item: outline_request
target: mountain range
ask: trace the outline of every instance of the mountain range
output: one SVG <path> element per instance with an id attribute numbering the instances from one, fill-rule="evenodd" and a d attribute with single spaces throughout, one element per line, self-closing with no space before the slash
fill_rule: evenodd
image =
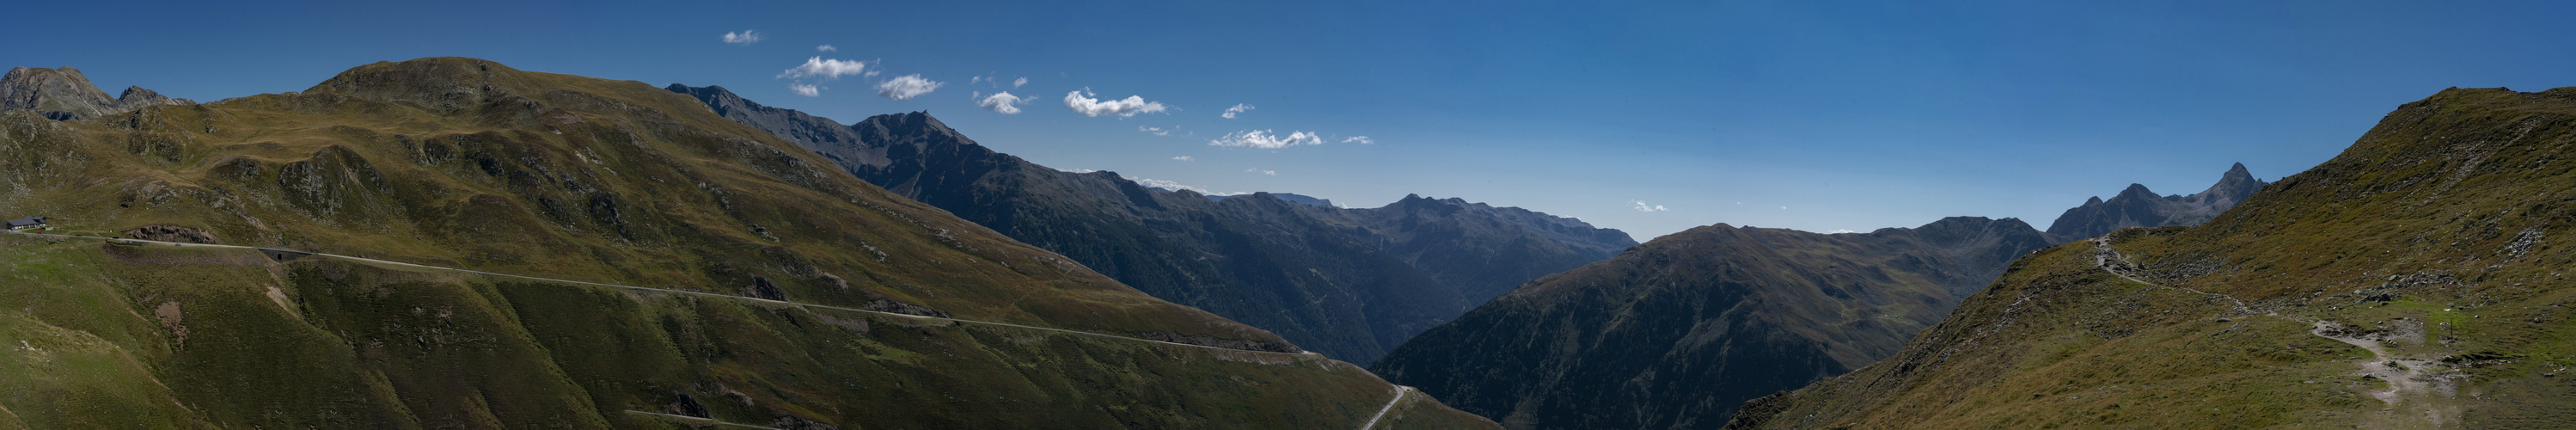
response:
<path id="1" fill-rule="evenodd" d="M 2220 181 L 2203 191 L 2189 196 L 2175 195 L 2159 196 L 2141 184 L 2133 184 L 2110 199 L 2090 198 L 2083 205 L 2067 210 L 2045 232 L 2068 239 L 2093 238 L 2122 228 L 2176 225 L 2189 226 L 2206 222 L 2239 203 L 2267 184 L 2255 178 L 2239 163 L 2223 174 Z"/>
<path id="2" fill-rule="evenodd" d="M 2576 323 L 2567 309 L 2576 297 L 2562 271 L 2576 260 L 2575 248 L 2555 245 L 2576 213 L 2576 163 L 2567 151 L 2576 138 L 2576 87 L 2533 92 L 2454 88 L 2399 107 L 2337 157 L 2254 192 L 2240 205 L 2197 227 L 2126 228 L 2094 240 L 2060 245 L 2023 258 L 1997 281 L 1884 361 L 1800 389 L 1750 401 L 1730 428 L 1966 428 L 2088 426 L 2155 428 L 2563 428 L 2576 420 L 2576 374 Z"/>
<path id="3" fill-rule="evenodd" d="M 305 90 L 200 104 L 153 105 L 81 119 L 56 103 L 0 111 L 0 212 L 48 216 L 50 230 L 0 234 L 0 296 L 11 297 L 0 334 L 0 428 L 692 428 L 722 423 L 780 428 L 1204 427 L 1351 428 L 1375 420 L 1404 427 L 1480 427 L 1492 425 L 1344 363 L 1317 356 L 1267 331 L 1151 296 L 1067 259 L 858 179 L 821 156 L 763 130 L 736 124 L 690 98 L 636 82 L 522 71 L 474 58 L 426 58 L 357 66 Z M 8 82 L 11 91 L 57 83 Z"/>
<path id="4" fill-rule="evenodd" d="M 1867 233 L 1837 234 L 1714 225 L 1661 237 L 1605 261 L 1529 282 L 1451 322 L 1417 336 L 1374 364 L 1371 370 L 1395 382 L 1421 387 L 1462 410 L 1493 418 L 1512 428 L 1701 428 L 1721 425 L 1745 401 L 1851 371 L 1897 353 L 1906 340 L 1943 319 L 1962 300 L 1982 290 L 2017 259 L 2035 250 L 2086 237 L 2087 229 L 2042 232 L 2017 219 L 1952 217 L 1914 228 L 1888 228 Z M 2189 197 L 2157 197 L 2136 184 L 2107 203 L 2096 197 L 2057 220 L 2058 227 L 2150 222 L 2152 226 L 2196 223 L 2228 209 L 2260 185 L 2238 164 L 2209 191 Z"/>
<path id="5" fill-rule="evenodd" d="M 168 98 L 153 91 L 137 87 L 128 87 L 117 97 L 111 98 L 76 69 L 71 67 L 51 68 L 14 67 L 4 76 L 0 76 L 0 111 L 27 110 L 50 119 L 65 120 L 86 119 L 130 111 L 151 106 L 196 104 L 193 100 Z"/>
<path id="6" fill-rule="evenodd" d="M 1148 187 L 1108 171 L 1069 173 L 986 148 L 924 112 L 875 116 L 846 125 L 797 111 L 760 105 L 721 88 L 673 84 L 665 89 L 694 97 L 728 119 L 776 134 L 824 156 L 854 176 L 1030 244 L 1053 251 L 1147 293 L 1270 330 L 1303 347 L 1342 359 L 1367 363 L 1410 337 L 1530 279 L 1600 261 L 1636 243 L 1625 234 L 1570 219 L 1514 208 L 1412 196 L 1381 208 L 1345 209 L 1318 199 L 1269 193 L 1221 197 Z"/>

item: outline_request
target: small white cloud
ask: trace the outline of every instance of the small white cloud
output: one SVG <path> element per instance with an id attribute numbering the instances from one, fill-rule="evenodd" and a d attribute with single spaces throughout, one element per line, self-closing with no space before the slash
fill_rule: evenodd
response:
<path id="1" fill-rule="evenodd" d="M 995 112 L 1005 114 L 1016 114 L 1021 112 L 1020 108 L 1015 105 L 1026 103 L 1028 99 L 1018 97 L 1006 92 L 1002 92 L 983 98 L 976 103 L 978 107 Z"/>
<path id="2" fill-rule="evenodd" d="M 1255 109 L 1255 107 L 1245 104 L 1238 104 L 1224 110 L 1220 117 L 1228 119 L 1234 119 L 1241 113 Z"/>
<path id="3" fill-rule="evenodd" d="M 922 78 L 917 74 L 896 77 L 882 82 L 877 87 L 879 95 L 894 100 L 906 100 L 932 92 L 943 85 L 943 83 Z"/>
<path id="4" fill-rule="evenodd" d="M 1287 135 L 1275 135 L 1272 130 L 1247 130 L 1229 134 L 1210 141 L 1210 145 L 1215 146 L 1244 147 L 1266 149 L 1277 149 L 1300 145 L 1320 145 L 1325 143 L 1318 134 L 1297 131 Z"/>
<path id="5" fill-rule="evenodd" d="M 826 44 L 824 45 L 820 45 L 815 48 L 818 52 L 836 52 L 837 48 L 832 45 Z"/>
<path id="6" fill-rule="evenodd" d="M 1099 171 L 1095 169 L 1065 169 L 1059 168 L 1055 170 L 1066 172 L 1080 174 L 1085 174 Z"/>
<path id="7" fill-rule="evenodd" d="M 1786 206 L 1781 206 L 1780 209 L 1782 210 L 1786 210 L 1789 208 Z"/>
<path id="8" fill-rule="evenodd" d="M 765 35 L 752 30 L 745 30 L 741 32 L 729 32 L 723 35 L 722 39 L 724 43 L 736 44 L 748 46 L 765 38 Z"/>
<path id="9" fill-rule="evenodd" d="M 1268 170 L 1263 170 L 1256 168 L 1248 168 L 1243 172 L 1250 173 L 1259 173 L 1270 176 L 1276 176 L 1276 171 Z"/>
<path id="10" fill-rule="evenodd" d="M 1160 113 L 1168 108 L 1159 102 L 1147 102 L 1139 96 L 1131 96 L 1125 99 L 1104 101 L 1085 96 L 1088 90 L 1069 92 L 1064 101 L 1066 106 L 1075 112 L 1088 117 L 1096 117 L 1104 115 L 1115 115 L 1123 117 L 1130 117 L 1142 113 Z"/>
<path id="11" fill-rule="evenodd" d="M 1028 82 L 1028 79 L 1024 77 L 1021 77 L 1014 80 L 1012 84 L 1013 88 L 1017 88 L 1024 85 Z"/>
<path id="12" fill-rule="evenodd" d="M 1858 233 L 1848 229 L 1837 229 L 1827 234 Z"/>
<path id="13" fill-rule="evenodd" d="M 1650 205 L 1645 202 L 1637 200 L 1632 200 L 1633 208 L 1634 209 L 1641 212 L 1654 212 L 1669 211 L 1669 209 L 1661 205 Z"/>
<path id="14" fill-rule="evenodd" d="M 1346 143 L 1373 144 L 1374 140 L 1366 136 L 1352 136 L 1341 140 L 1341 142 Z"/>
<path id="15" fill-rule="evenodd" d="M 1159 136 L 1166 136 L 1169 134 L 1169 130 L 1163 128 L 1139 126 L 1138 128 L 1140 132 L 1144 132 Z"/>
<path id="16" fill-rule="evenodd" d="M 790 84 L 789 88 L 796 94 L 809 97 L 818 97 L 821 88 L 814 85 L 802 84 Z"/>
<path id="17" fill-rule="evenodd" d="M 776 78 L 788 78 L 801 79 L 818 77 L 828 79 L 836 78 L 840 76 L 864 73 L 868 63 L 859 61 L 827 60 L 816 55 L 800 66 L 787 69 Z"/>
<path id="18" fill-rule="evenodd" d="M 1178 156 L 1170 158 L 1173 160 L 1184 161 L 1195 161 L 1194 157 L 1190 156 Z"/>

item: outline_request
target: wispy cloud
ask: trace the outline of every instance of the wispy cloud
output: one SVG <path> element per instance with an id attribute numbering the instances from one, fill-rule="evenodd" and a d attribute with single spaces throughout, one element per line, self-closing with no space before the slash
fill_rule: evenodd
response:
<path id="1" fill-rule="evenodd" d="M 1248 168 L 1244 171 L 1247 173 L 1259 173 L 1264 175 L 1273 176 L 1277 176 L 1277 172 L 1272 170 L 1263 170 L 1256 168 Z"/>
<path id="2" fill-rule="evenodd" d="M 1007 92 L 1002 92 L 981 98 L 977 103 L 978 107 L 991 111 L 1004 114 L 1018 114 L 1022 110 L 1015 105 L 1026 103 L 1028 99 L 1015 96 Z"/>
<path id="3" fill-rule="evenodd" d="M 1017 88 L 1024 85 L 1028 82 L 1028 79 L 1024 77 L 1016 78 L 1012 83 L 1013 88 Z"/>
<path id="4" fill-rule="evenodd" d="M 836 52 L 837 48 L 832 45 L 826 44 L 824 45 L 820 45 L 815 48 L 818 52 Z"/>
<path id="5" fill-rule="evenodd" d="M 832 79 L 842 76 L 864 73 L 868 66 L 867 62 L 841 60 L 835 59 L 827 60 L 815 55 L 803 64 L 783 71 L 777 78 L 791 78 L 795 79 L 816 78 Z"/>
<path id="6" fill-rule="evenodd" d="M 1633 208 L 1634 209 L 1641 212 L 1654 212 L 1669 211 L 1669 209 L 1661 205 L 1651 205 L 1645 202 L 1637 200 L 1632 200 Z"/>
<path id="7" fill-rule="evenodd" d="M 1341 140 L 1341 142 L 1346 143 L 1373 144 L 1374 140 L 1366 136 L 1352 136 Z"/>
<path id="8" fill-rule="evenodd" d="M 1852 230 L 1846 229 L 1837 229 L 1827 234 L 1859 233 Z"/>
<path id="9" fill-rule="evenodd" d="M 1162 103 L 1146 101 L 1139 96 L 1133 96 L 1123 99 L 1104 101 L 1087 96 L 1096 94 L 1086 90 L 1069 92 L 1063 101 L 1067 107 L 1077 113 L 1089 117 L 1096 117 L 1104 115 L 1115 115 L 1123 117 L 1130 117 L 1142 113 L 1163 113 L 1167 108 Z"/>
<path id="10" fill-rule="evenodd" d="M 1221 118 L 1234 119 L 1241 113 L 1255 109 L 1255 107 L 1245 104 L 1238 104 L 1224 110 L 1221 114 Z"/>
<path id="11" fill-rule="evenodd" d="M 880 96 L 895 100 L 906 100 L 932 92 L 943 85 L 943 83 L 922 78 L 917 74 L 895 77 L 882 82 L 876 87 Z"/>
<path id="12" fill-rule="evenodd" d="M 818 97 L 821 88 L 814 85 L 802 84 L 790 84 L 789 88 L 796 94 L 809 97 Z"/>
<path id="13" fill-rule="evenodd" d="M 1166 136 L 1169 134 L 1169 130 L 1158 127 L 1151 127 L 1139 126 L 1138 128 L 1140 132 L 1144 132 L 1159 136 Z"/>
<path id="14" fill-rule="evenodd" d="M 1302 145 L 1320 145 L 1325 142 L 1318 134 L 1296 131 L 1286 135 L 1277 135 L 1271 130 L 1246 130 L 1226 135 L 1208 142 L 1213 146 L 1244 147 L 1266 149 L 1276 149 Z"/>
<path id="15" fill-rule="evenodd" d="M 1173 160 L 1184 161 L 1195 161 L 1195 158 L 1191 156 L 1178 156 L 1170 158 Z"/>
<path id="16" fill-rule="evenodd" d="M 739 32 L 728 32 L 722 36 L 722 42 L 747 46 L 761 40 L 765 39 L 765 35 L 753 30 L 746 30 Z"/>

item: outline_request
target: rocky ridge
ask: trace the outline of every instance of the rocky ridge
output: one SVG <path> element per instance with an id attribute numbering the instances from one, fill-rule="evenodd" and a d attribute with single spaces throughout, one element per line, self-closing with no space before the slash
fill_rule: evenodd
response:
<path id="1" fill-rule="evenodd" d="M 81 120 L 120 113 L 151 106 L 196 104 L 192 100 L 170 98 L 140 87 L 129 87 L 113 99 L 89 80 L 78 70 L 70 67 L 54 68 L 14 67 L 4 76 L 0 76 L 0 111 L 28 110 L 50 119 L 61 120 Z"/>

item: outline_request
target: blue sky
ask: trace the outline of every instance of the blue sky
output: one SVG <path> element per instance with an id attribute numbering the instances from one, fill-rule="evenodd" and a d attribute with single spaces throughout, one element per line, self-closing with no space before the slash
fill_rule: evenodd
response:
<path id="1" fill-rule="evenodd" d="M 1493 2 L 1203 3 L 913 2 L 534 3 L 466 1 L 411 5 L 326 2 L 255 5 L 53 2 L 12 7 L 29 16 L 0 27 L 0 60 L 11 66 L 77 66 L 111 92 L 131 84 L 201 101 L 303 89 L 356 64 L 431 56 L 480 56 L 524 69 L 666 84 L 721 85 L 760 102 L 852 122 L 870 115 L 925 110 L 987 145 L 1056 168 L 1109 170 L 1223 192 L 1282 190 L 1373 208 L 1410 193 L 1524 207 L 1628 231 L 1641 240 L 1713 222 L 1831 232 L 1912 226 L 1953 215 L 2019 217 L 2042 229 L 2064 209 L 2136 182 L 2165 193 L 2196 193 L 2236 161 L 2267 181 L 2304 170 L 2337 154 L 2393 107 L 2451 86 L 2535 90 L 2576 84 L 2576 34 L 2561 30 L 2576 6 L 2538 2 L 1943 2 L 1758 1 L 1497 3 Z M 1067 106 L 1067 93 L 1087 89 L 1103 102 L 1135 96 L 1163 107 L 1159 112 L 1086 116 Z M 781 78 L 813 58 L 862 62 L 875 75 Z M 1322 143 L 1271 149 L 1210 145 L 1257 129 L 1275 140 L 1304 131 Z M 941 85 L 902 101 L 879 95 L 877 85 L 910 74 Z M 1029 99 L 1010 115 L 979 108 L 976 96 L 1005 91 Z M 725 34 L 760 33 L 756 43 L 726 43 Z M 1223 118 L 1238 103 L 1254 109 Z M 814 84 L 811 98 L 790 88 Z"/>

